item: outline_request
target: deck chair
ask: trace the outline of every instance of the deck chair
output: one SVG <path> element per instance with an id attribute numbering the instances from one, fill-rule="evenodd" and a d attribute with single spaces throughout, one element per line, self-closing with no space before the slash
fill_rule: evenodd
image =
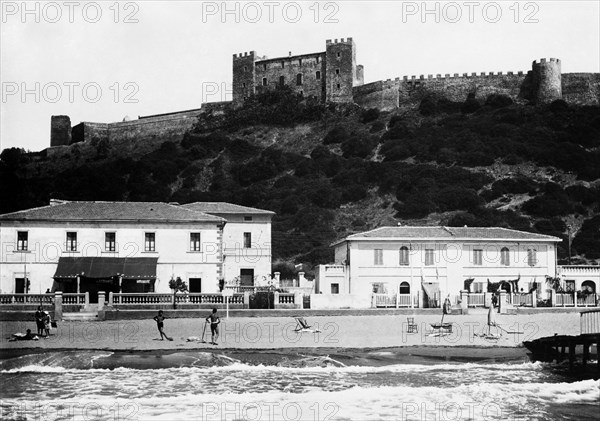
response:
<path id="1" fill-rule="evenodd" d="M 434 323 L 430 324 L 430 325 L 432 329 L 429 333 L 428 335 L 431 336 L 443 336 L 448 335 L 452 333 L 452 323 Z"/>
<path id="2" fill-rule="evenodd" d="M 407 317 L 407 333 L 418 333 L 418 323 L 417 325 L 414 321 L 414 317 Z"/>
<path id="3" fill-rule="evenodd" d="M 313 329 L 312 326 L 308 325 L 307 321 L 302 317 L 295 317 L 296 323 L 296 327 L 294 330 L 297 332 L 305 332 L 316 333 L 321 332 L 321 331 L 317 329 Z"/>

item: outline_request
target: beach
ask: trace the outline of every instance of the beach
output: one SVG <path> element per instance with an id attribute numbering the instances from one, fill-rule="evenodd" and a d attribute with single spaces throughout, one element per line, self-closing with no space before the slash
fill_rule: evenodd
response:
<path id="1" fill-rule="evenodd" d="M 580 331 L 579 312 L 541 312 L 523 315 L 495 315 L 495 321 L 505 330 L 491 328 L 500 338 L 492 340 L 481 337 L 480 333 L 487 331 L 487 310 L 472 310 L 469 315 L 446 315 L 443 321 L 452 323 L 452 332 L 439 335 L 431 335 L 432 324 L 441 322 L 441 314 L 435 313 L 414 315 L 314 316 L 305 318 L 313 331 L 296 332 L 296 320 L 292 317 L 227 317 L 222 313 L 218 345 L 211 345 L 210 327 L 206 326 L 203 344 L 202 339 L 205 322 L 203 318 L 170 318 L 167 310 L 164 331 L 173 341 L 159 340 L 160 336 L 153 320 L 126 320 L 75 322 L 60 322 L 49 338 L 36 341 L 7 342 L 11 334 L 31 329 L 35 333 L 35 323 L 22 321 L 0 322 L 2 350 L 31 349 L 71 349 L 144 350 L 241 349 L 340 348 L 435 347 L 473 347 L 482 348 L 499 347 L 512 348 L 521 346 L 522 342 L 553 335 L 577 335 Z M 418 326 L 418 333 L 407 333 L 407 317 L 414 317 L 414 321 Z"/>

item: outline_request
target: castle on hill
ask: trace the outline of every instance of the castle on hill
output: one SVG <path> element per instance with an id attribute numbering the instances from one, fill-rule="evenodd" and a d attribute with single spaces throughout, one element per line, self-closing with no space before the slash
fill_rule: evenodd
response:
<path id="1" fill-rule="evenodd" d="M 197 109 L 140 117 L 136 120 L 108 123 L 82 122 L 72 128 L 69 116 L 51 116 L 51 146 L 62 146 L 84 141 L 101 140 L 110 141 L 136 138 L 169 136 L 173 138 L 180 137 L 196 123 L 196 117 L 207 111 L 218 111 L 230 106 L 238 107 L 253 95 L 287 85 L 296 93 L 308 99 L 325 103 L 354 103 L 365 108 L 376 108 L 383 110 L 417 107 L 425 97 L 434 96 L 456 102 L 464 102 L 469 95 L 483 101 L 491 94 L 505 95 L 520 103 L 544 104 L 561 99 L 570 104 L 585 105 L 600 105 L 600 73 L 561 73 L 561 60 L 553 58 L 533 61 L 530 71 L 476 73 L 424 75 L 391 79 L 364 84 L 364 66 L 356 64 L 356 45 L 353 38 L 326 40 L 325 51 L 314 53 L 274 58 L 261 57 L 253 51 L 233 55 L 232 102 L 204 103 Z"/>

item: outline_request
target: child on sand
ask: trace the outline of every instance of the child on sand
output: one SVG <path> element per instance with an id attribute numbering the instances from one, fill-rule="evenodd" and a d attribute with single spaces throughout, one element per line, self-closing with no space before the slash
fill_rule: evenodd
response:
<path id="1" fill-rule="evenodd" d="M 163 337 L 170 341 L 174 340 L 173 339 L 169 337 L 164 333 L 163 329 L 165 317 L 163 315 L 163 311 L 159 309 L 158 314 L 158 315 L 153 318 L 157 323 L 157 327 L 159 331 L 160 335 L 160 340 L 164 340 Z"/>
<path id="2" fill-rule="evenodd" d="M 217 309 L 213 307 L 212 313 L 206 318 L 206 322 L 210 321 L 211 325 L 211 344 L 216 345 L 217 345 L 217 341 L 219 336 L 219 331 L 218 326 L 220 322 L 219 316 L 217 314 Z"/>

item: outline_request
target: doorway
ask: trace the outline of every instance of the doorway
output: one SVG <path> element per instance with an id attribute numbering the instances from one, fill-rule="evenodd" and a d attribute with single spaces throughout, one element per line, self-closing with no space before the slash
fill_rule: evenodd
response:
<path id="1" fill-rule="evenodd" d="M 200 293 L 202 292 L 201 283 L 201 278 L 189 278 L 189 292 L 192 293 Z"/>

